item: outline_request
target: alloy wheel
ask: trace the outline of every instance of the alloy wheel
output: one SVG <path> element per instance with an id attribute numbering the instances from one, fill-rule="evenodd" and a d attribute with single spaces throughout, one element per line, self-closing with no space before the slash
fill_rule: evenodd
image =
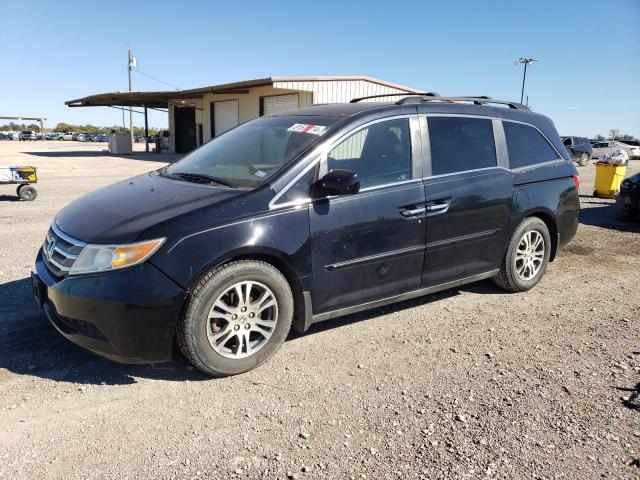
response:
<path id="1" fill-rule="evenodd" d="M 272 291 L 265 285 L 254 281 L 242 281 L 233 285 L 222 293 L 216 300 L 210 310 L 207 321 L 207 338 L 212 348 L 223 357 L 233 359 L 242 359 L 254 354 L 266 344 L 275 330 L 278 318 L 278 306 L 276 298 Z"/>
<path id="2" fill-rule="evenodd" d="M 535 230 L 532 230 L 525 233 L 521 238 L 518 245 L 515 256 L 515 271 L 520 278 L 527 281 L 532 280 L 539 272 L 544 262 L 545 252 L 545 246 L 544 239 L 541 233 Z"/>

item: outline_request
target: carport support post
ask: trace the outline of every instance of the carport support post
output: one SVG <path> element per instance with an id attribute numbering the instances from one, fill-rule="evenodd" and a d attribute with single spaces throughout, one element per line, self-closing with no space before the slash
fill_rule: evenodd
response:
<path id="1" fill-rule="evenodd" d="M 144 108 L 144 118 L 145 138 L 145 150 L 148 154 L 149 150 L 149 145 L 148 134 L 149 136 L 148 127 L 148 110 L 146 105 Z"/>

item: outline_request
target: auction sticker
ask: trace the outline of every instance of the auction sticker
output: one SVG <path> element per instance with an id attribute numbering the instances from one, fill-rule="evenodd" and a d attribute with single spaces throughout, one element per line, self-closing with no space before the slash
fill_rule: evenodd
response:
<path id="1" fill-rule="evenodd" d="M 302 133 L 306 133 L 320 136 L 324 134 L 326 130 L 327 126 L 304 124 L 300 124 L 296 123 L 287 129 L 289 131 Z"/>

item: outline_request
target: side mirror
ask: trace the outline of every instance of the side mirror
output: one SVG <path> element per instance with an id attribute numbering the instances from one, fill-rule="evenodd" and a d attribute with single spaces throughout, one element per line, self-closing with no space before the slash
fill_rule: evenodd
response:
<path id="1" fill-rule="evenodd" d="M 325 194 L 330 195 L 345 195 L 358 193 L 360 188 L 360 181 L 356 172 L 350 170 L 336 169 L 327 173 L 319 182 Z"/>

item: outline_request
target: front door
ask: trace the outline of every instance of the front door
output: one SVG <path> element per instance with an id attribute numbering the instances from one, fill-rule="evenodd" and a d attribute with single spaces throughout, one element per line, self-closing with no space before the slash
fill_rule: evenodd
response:
<path id="1" fill-rule="evenodd" d="M 425 178 L 426 212 L 426 248 L 423 279 L 423 287 L 438 285 L 488 272 L 499 267 L 503 258 L 510 225 L 510 215 L 513 187 L 513 174 L 503 165 L 499 166 L 496 153 L 493 123 L 492 119 L 456 116 L 436 117 L 427 117 L 430 151 L 430 174 Z"/>
<path id="2" fill-rule="evenodd" d="M 313 267 L 313 307 L 315 313 L 322 313 L 391 296 L 420 288 L 425 237 L 424 208 L 424 190 L 421 178 L 420 140 L 417 116 L 405 116 L 375 121 L 352 132 L 335 146 L 321 162 L 320 175 L 335 168 L 357 171 L 361 182 L 361 190 L 358 194 L 331 197 L 314 201 L 309 208 Z"/>
<path id="3" fill-rule="evenodd" d="M 176 138 L 175 137 L 176 153 L 186 153 L 196 148 L 197 144 L 196 135 L 195 108 L 191 107 L 180 107 L 176 106 L 174 110 L 175 132 Z"/>

